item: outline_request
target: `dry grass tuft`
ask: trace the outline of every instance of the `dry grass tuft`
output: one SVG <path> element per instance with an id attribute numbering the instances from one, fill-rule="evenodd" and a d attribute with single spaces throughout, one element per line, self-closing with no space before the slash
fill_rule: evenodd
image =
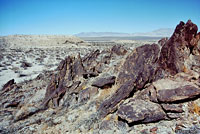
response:
<path id="1" fill-rule="evenodd" d="M 193 104 L 193 112 L 199 115 L 200 115 L 200 106 L 198 104 L 194 103 Z"/>
<path id="2" fill-rule="evenodd" d="M 84 84 L 81 89 L 84 90 L 87 88 L 86 84 L 85 86 Z"/>
<path id="3" fill-rule="evenodd" d="M 191 113 L 196 113 L 194 114 L 200 115 L 200 106 L 196 103 L 194 102 L 193 101 L 189 107 Z"/>
<path id="4" fill-rule="evenodd" d="M 183 72 L 186 73 L 189 71 L 187 67 L 185 66 L 183 66 Z"/>
<path id="5" fill-rule="evenodd" d="M 111 115 L 110 114 L 108 115 L 103 119 L 108 121 L 111 120 Z"/>
<path id="6" fill-rule="evenodd" d="M 119 87 L 119 85 L 115 85 L 117 84 L 113 85 L 111 88 L 107 88 L 100 91 L 98 98 L 100 101 L 104 100 L 110 96 L 114 94 Z"/>

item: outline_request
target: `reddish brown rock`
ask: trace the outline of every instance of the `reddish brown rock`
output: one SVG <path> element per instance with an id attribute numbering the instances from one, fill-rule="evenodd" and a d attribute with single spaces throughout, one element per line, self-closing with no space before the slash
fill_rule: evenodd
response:
<path id="1" fill-rule="evenodd" d="M 74 60 L 74 62 L 72 66 L 72 71 L 73 69 L 72 74 L 74 80 L 75 78 L 76 77 L 82 77 L 85 72 L 86 72 L 83 66 L 82 60 L 80 56 L 80 52 L 78 55 Z"/>
<path id="2" fill-rule="evenodd" d="M 79 78 L 82 77 L 85 72 L 82 62 L 82 60 L 79 53 L 79 55 L 76 58 L 72 56 L 69 56 L 64 59 L 66 60 L 61 61 L 60 65 L 58 67 L 58 73 L 53 75 L 51 81 L 46 90 L 46 92 L 44 100 L 42 104 L 43 106 L 47 105 L 50 100 L 53 99 L 55 107 L 56 106 L 58 106 L 59 101 L 63 95 L 64 94 L 74 85 L 78 85 L 76 83 Z M 79 82 L 78 86 L 80 84 Z"/>
<path id="3" fill-rule="evenodd" d="M 158 100 L 161 102 L 174 102 L 182 100 L 191 99 L 199 96 L 200 94 L 200 88 L 194 87 L 196 86 L 187 85 L 186 86 L 182 86 L 178 88 L 171 89 L 167 89 L 159 90 L 157 94 Z"/>
<path id="4" fill-rule="evenodd" d="M 170 102 L 170 103 L 179 101 L 184 100 L 186 100 L 198 97 L 200 94 L 200 89 L 197 85 L 192 82 L 186 81 L 183 79 L 181 79 L 180 77 L 175 79 L 173 78 L 167 78 L 159 80 L 155 82 L 153 82 L 153 84 L 155 88 L 157 93 L 157 97 L 158 101 L 166 103 Z"/>
<path id="5" fill-rule="evenodd" d="M 102 117 L 115 110 L 116 106 L 121 100 L 125 99 L 130 95 L 134 93 L 137 89 L 139 89 L 143 88 L 146 83 L 153 81 L 156 68 L 155 64 L 157 60 L 159 51 L 159 49 L 158 45 L 152 44 L 154 45 L 146 45 L 136 48 L 126 59 L 124 63 L 121 68 L 121 72 L 119 74 L 117 78 L 117 82 L 120 86 L 112 97 L 107 100 L 104 101 L 100 106 L 99 110 Z"/>
<path id="6" fill-rule="evenodd" d="M 1 88 L 2 91 L 6 90 L 10 90 L 13 86 L 15 83 L 14 79 L 9 80 L 5 85 L 4 83 L 4 85 L 2 89 Z"/>
<path id="7" fill-rule="evenodd" d="M 0 89 L 0 95 L 2 95 L 7 92 L 15 88 L 17 88 L 17 86 L 14 80 L 15 79 L 13 79 L 9 80 L 6 84 L 4 84 L 2 89 Z"/>
<path id="8" fill-rule="evenodd" d="M 120 72 L 118 77 L 117 78 L 117 82 L 120 84 L 122 84 L 128 81 L 132 81 L 138 89 L 143 87 L 146 83 L 151 81 L 154 79 L 154 75 L 157 68 L 156 69 L 156 65 L 155 65 L 158 58 L 159 50 L 159 46 L 155 44 L 151 45 L 146 45 L 136 48 L 126 59 L 124 63 L 121 68 L 121 72 Z"/>
<path id="9" fill-rule="evenodd" d="M 140 99 L 150 101 L 157 103 L 158 102 L 157 98 L 157 94 L 155 89 L 153 85 L 151 85 L 146 88 L 140 91 L 138 91 L 134 94 L 133 98 L 134 96 L 134 99 Z"/>
<path id="10" fill-rule="evenodd" d="M 163 38 L 160 40 L 158 42 L 159 45 L 162 46 L 168 41 L 168 40 L 167 36 L 166 38 Z"/>
<path id="11" fill-rule="evenodd" d="M 159 61 L 161 67 L 166 70 L 170 72 L 171 74 L 175 74 L 179 72 L 183 72 L 185 68 L 184 63 L 188 58 L 192 51 L 195 45 L 198 45 L 194 42 L 198 42 L 196 41 L 192 41 L 195 37 L 197 35 L 197 31 L 198 31 L 197 25 L 193 24 L 190 20 L 185 24 L 185 23 L 181 21 L 179 25 L 178 24 L 173 34 L 169 40 L 164 44 L 161 50 Z"/>
<path id="12" fill-rule="evenodd" d="M 111 48 L 111 52 L 118 55 L 125 55 L 127 52 L 127 50 L 120 45 L 116 45 Z"/>
<path id="13" fill-rule="evenodd" d="M 84 56 L 82 61 L 83 61 L 85 67 L 87 68 L 91 65 L 92 65 L 93 62 L 95 62 L 100 53 L 100 50 L 97 49 L 96 51 L 92 51 L 92 52 L 87 54 L 87 55 Z"/>
<path id="14" fill-rule="evenodd" d="M 103 118 L 104 117 L 108 114 L 115 111 L 116 109 L 117 104 L 122 100 L 126 98 L 130 95 L 132 91 L 135 92 L 133 83 L 131 82 L 127 82 L 125 83 L 119 87 L 119 88 L 112 96 L 112 97 L 104 101 L 103 102 L 100 106 L 99 108 L 100 116 L 101 117 Z"/>
<path id="15" fill-rule="evenodd" d="M 162 108 L 167 112 L 175 112 L 179 113 L 183 112 L 182 105 L 183 104 L 162 104 Z"/>
<path id="16" fill-rule="evenodd" d="M 150 132 L 155 132 L 159 129 L 156 127 L 154 127 L 150 129 Z"/>
<path id="17" fill-rule="evenodd" d="M 119 107 L 118 112 L 117 110 L 117 115 L 124 120 L 125 120 L 129 123 L 139 122 L 141 123 L 145 123 L 158 121 L 164 119 L 165 119 L 166 115 L 162 108 L 159 104 L 153 103 L 149 101 L 139 100 L 140 99 L 136 100 L 133 99 L 129 101 L 129 102 L 121 104 Z"/>
<path id="18" fill-rule="evenodd" d="M 113 76 L 109 76 L 109 77 L 100 78 L 93 82 L 92 86 L 104 89 L 104 88 L 111 87 L 115 82 L 115 78 L 117 77 Z"/>

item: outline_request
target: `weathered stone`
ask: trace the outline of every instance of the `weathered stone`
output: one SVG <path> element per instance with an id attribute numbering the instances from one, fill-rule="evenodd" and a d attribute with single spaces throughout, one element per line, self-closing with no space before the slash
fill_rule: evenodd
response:
<path id="1" fill-rule="evenodd" d="M 12 107 L 17 107 L 19 105 L 20 101 L 18 100 L 15 100 L 8 102 L 5 104 L 4 105 L 5 108 Z"/>
<path id="2" fill-rule="evenodd" d="M 23 63 L 22 61 L 21 67 L 25 68 L 33 66 L 32 65 L 32 64 L 24 61 Z"/>
<path id="3" fill-rule="evenodd" d="M 166 37 L 164 39 L 163 37 L 160 41 L 159 39 L 158 43 L 161 47 L 162 46 L 168 41 L 168 38 Z"/>
<path id="4" fill-rule="evenodd" d="M 175 75 L 174 78 L 176 79 L 180 79 L 180 78 L 184 80 L 185 81 L 192 81 L 193 80 L 194 81 L 199 79 L 200 75 L 200 74 L 192 70 L 187 70 L 186 72 L 182 72 Z"/>
<path id="5" fill-rule="evenodd" d="M 76 58 L 72 56 L 69 56 L 64 59 L 66 60 L 61 61 L 61 62 L 58 68 L 58 73 L 53 75 L 52 78 L 52 79 L 46 90 L 46 92 L 44 100 L 42 104 L 44 106 L 46 106 L 51 99 L 53 99 L 54 106 L 58 106 L 60 98 L 61 97 L 70 89 L 75 89 L 70 87 L 73 87 L 74 85 L 78 85 L 80 84 L 79 82 L 81 81 L 77 81 L 80 77 L 84 77 L 83 76 L 85 72 L 80 55 L 79 53 L 78 56 Z M 76 82 L 77 82 L 79 83 L 77 84 Z"/>
<path id="6" fill-rule="evenodd" d="M 150 132 L 155 132 L 159 129 L 156 127 L 154 127 L 150 129 Z"/>
<path id="7" fill-rule="evenodd" d="M 99 90 L 98 92 L 98 88 L 94 87 L 91 87 L 89 93 L 91 98 L 92 97 L 93 97 L 98 94 Z"/>
<path id="8" fill-rule="evenodd" d="M 4 91 L 7 90 L 7 91 L 11 89 L 15 83 L 14 79 L 9 80 L 6 84 L 5 83 L 2 89 L 0 90 Z"/>
<path id="9" fill-rule="evenodd" d="M 55 107 L 58 107 L 60 99 L 61 99 L 66 92 L 66 90 L 69 94 L 70 93 L 73 91 L 69 91 L 70 89 L 74 90 L 78 87 L 81 82 L 79 81 L 77 81 L 73 83 L 68 87 L 63 87 L 63 85 L 62 85 L 57 88 L 51 93 L 50 93 L 48 97 L 46 92 L 45 97 L 41 105 L 43 107 L 45 107 L 51 99 L 52 101 L 53 99 L 53 103 Z"/>
<path id="10" fill-rule="evenodd" d="M 79 92 L 79 95 L 78 102 L 81 103 L 86 101 L 98 94 L 98 88 L 94 87 L 88 87 L 90 88 L 83 89 L 83 90 Z"/>
<path id="11" fill-rule="evenodd" d="M 167 112 L 175 112 L 179 113 L 183 112 L 182 105 L 183 104 L 162 104 L 163 109 Z"/>
<path id="12" fill-rule="evenodd" d="M 105 120 L 100 124 L 100 130 L 112 130 L 112 126 L 111 128 L 112 124 L 111 126 L 111 121 Z"/>
<path id="13" fill-rule="evenodd" d="M 171 112 L 167 113 L 167 115 L 170 119 L 174 119 L 181 118 L 182 114 L 183 113 L 169 113 Z"/>
<path id="14" fill-rule="evenodd" d="M 80 103 L 82 103 L 86 101 L 90 98 L 89 88 L 87 88 L 85 89 L 81 91 L 80 90 L 78 101 Z"/>
<path id="15" fill-rule="evenodd" d="M 154 80 L 154 75 L 156 70 L 156 66 L 154 65 L 156 62 L 158 57 L 159 49 L 158 45 L 154 44 L 152 45 L 146 45 L 136 48 L 126 59 L 124 63 L 121 68 L 122 70 L 119 74 L 117 78 L 117 84 L 119 84 L 120 85 L 115 94 L 110 98 L 106 100 L 101 104 L 99 109 L 102 117 L 115 110 L 116 105 L 122 100 L 126 98 L 130 95 L 134 93 L 137 89 L 139 89 L 143 88 L 145 84 Z"/>
<path id="16" fill-rule="evenodd" d="M 196 97 L 200 95 L 200 89 L 199 87 L 195 85 L 190 82 L 180 80 L 168 79 L 162 79 L 153 83 L 153 84 L 155 87 L 156 88 L 158 101 L 163 102 L 174 102 L 182 100 L 191 99 Z"/>
<path id="17" fill-rule="evenodd" d="M 80 56 L 80 52 L 75 60 L 74 58 L 74 62 L 72 67 L 73 73 L 72 71 L 73 74 L 74 79 L 76 77 L 82 77 L 85 72 L 83 65 L 82 60 Z"/>
<path id="18" fill-rule="evenodd" d="M 115 78 L 117 77 L 113 76 L 108 76 L 110 77 L 100 78 L 98 79 L 93 82 L 92 86 L 98 87 L 99 88 L 103 88 L 101 89 L 105 88 L 110 87 L 115 83 Z"/>
<path id="19" fill-rule="evenodd" d="M 87 55 L 83 57 L 83 62 L 86 67 L 90 66 L 96 59 L 100 53 L 100 50 L 95 50 L 97 51 L 92 51 L 92 52 L 87 54 Z"/>
<path id="20" fill-rule="evenodd" d="M 185 67 L 185 65 L 184 64 L 187 59 L 192 51 L 194 44 L 195 43 L 191 43 L 192 39 L 196 36 L 198 28 L 197 29 L 197 25 L 193 24 L 190 20 L 185 24 L 185 23 L 181 21 L 179 25 L 178 24 L 175 30 L 175 31 L 171 37 L 163 46 L 161 50 L 159 61 L 160 64 L 163 69 L 168 70 L 171 74 L 175 74 L 179 72 L 183 72 Z"/>
<path id="21" fill-rule="evenodd" d="M 121 104 L 118 109 L 117 114 L 121 119 L 125 120 L 129 123 L 139 122 L 141 123 L 145 123 L 158 121 L 164 119 L 165 119 L 166 115 L 164 111 L 163 111 L 161 106 L 160 105 L 149 101 L 139 100 L 131 99 L 133 100 L 129 100 L 129 102 Z"/>
<path id="22" fill-rule="evenodd" d="M 191 99 L 197 97 L 200 95 L 200 88 L 194 87 L 196 86 L 187 85 L 186 86 L 182 86 L 178 88 L 172 89 L 167 89 L 159 90 L 157 94 L 158 100 L 161 102 L 175 102 L 177 101 Z"/>
<path id="23" fill-rule="evenodd" d="M 119 102 L 124 99 L 128 97 L 129 95 L 130 97 L 131 92 L 135 92 L 133 83 L 131 82 L 127 82 L 125 83 L 119 87 L 119 88 L 112 96 L 112 97 L 106 100 L 100 105 L 99 109 L 100 113 L 100 117 L 104 117 L 108 114 L 115 111 L 117 107 L 116 107 Z"/>
<path id="24" fill-rule="evenodd" d="M 112 58 L 112 53 L 109 51 L 103 50 L 98 57 L 98 59 L 97 60 L 104 64 L 109 64 L 110 62 L 111 56 Z"/>
<path id="25" fill-rule="evenodd" d="M 111 48 L 111 52 L 116 54 L 119 55 L 125 55 L 127 52 L 127 50 L 120 45 L 116 45 Z"/>
<path id="26" fill-rule="evenodd" d="M 32 106 L 23 106 L 20 110 L 19 109 L 15 115 L 14 120 L 15 121 L 17 121 L 22 120 L 28 117 L 29 116 L 30 116 L 39 111 L 40 109 L 36 107 Z"/>
<path id="27" fill-rule="evenodd" d="M 147 45 L 141 46 L 137 48 L 129 55 L 128 56 L 125 61 L 121 68 L 122 71 L 120 72 L 118 77 L 117 78 L 117 83 L 122 84 L 128 81 L 132 81 L 136 87 L 137 89 L 143 88 L 144 85 L 154 79 L 154 75 L 156 70 L 156 66 L 155 64 L 158 58 L 159 50 L 159 46 L 155 44 L 151 45 Z"/>
<path id="28" fill-rule="evenodd" d="M 156 103 L 158 102 L 157 98 L 157 94 L 155 89 L 153 85 L 151 85 L 146 88 L 140 91 L 140 90 L 135 93 L 134 94 L 133 98 L 136 99 L 140 99 L 149 101 L 149 100 Z"/>

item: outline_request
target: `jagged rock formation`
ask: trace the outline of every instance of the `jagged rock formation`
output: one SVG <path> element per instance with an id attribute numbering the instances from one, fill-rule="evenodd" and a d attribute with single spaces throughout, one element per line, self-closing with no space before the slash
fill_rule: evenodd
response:
<path id="1" fill-rule="evenodd" d="M 154 79 L 155 69 L 154 64 L 156 61 L 158 57 L 159 48 L 158 45 L 153 44 L 155 45 L 145 45 L 137 48 L 130 54 L 128 56 L 123 64 L 121 68 L 122 71 L 119 74 L 117 78 L 117 82 L 119 86 L 119 88 L 111 98 L 102 103 L 100 107 L 101 115 L 101 116 L 105 116 L 109 113 L 113 111 L 115 111 L 115 107 L 121 100 L 125 99 L 139 89 L 143 88 L 146 83 L 150 82 Z"/>
<path id="2" fill-rule="evenodd" d="M 177 26 L 174 33 L 170 39 L 163 45 L 160 56 L 160 63 L 162 68 L 169 71 L 171 74 L 175 74 L 181 72 L 183 72 L 185 68 L 191 69 L 190 68 L 186 63 L 186 60 L 189 59 L 190 55 L 193 55 L 194 52 L 193 52 L 196 47 L 197 47 L 199 40 L 199 32 L 197 35 L 197 30 L 198 30 L 197 26 L 194 24 L 189 20 L 186 24 L 184 22 L 180 22 L 179 26 L 178 24 Z M 198 53 L 194 55 L 199 55 L 199 52 L 196 52 Z M 197 60 L 199 61 L 199 57 Z"/>
<path id="3" fill-rule="evenodd" d="M 133 50 L 127 50 L 121 46 L 115 46 L 106 50 L 94 50 L 84 56 L 79 54 L 75 56 L 71 55 L 62 60 L 56 70 L 42 74 L 35 79 L 26 83 L 15 84 L 13 79 L 5 84 L 0 94 L 1 110 L 0 120 L 11 126 L 10 130 L 6 129 L 4 123 L 0 128 L 0 132 L 5 133 L 37 133 L 42 131 L 42 133 L 124 133 L 144 133 L 153 132 L 162 133 L 166 131 L 170 133 L 179 133 L 181 124 L 179 121 L 183 121 L 189 123 L 197 119 L 196 126 L 193 122 L 191 128 L 194 128 L 196 133 L 200 132 L 200 128 L 196 127 L 200 124 L 200 69 L 199 71 L 200 63 L 200 33 L 197 33 L 197 26 L 189 20 L 186 24 L 182 22 L 177 26 L 171 38 L 159 41 L 160 46 L 156 44 L 148 44 L 138 47 Z M 169 130 L 168 125 L 174 128 Z"/>

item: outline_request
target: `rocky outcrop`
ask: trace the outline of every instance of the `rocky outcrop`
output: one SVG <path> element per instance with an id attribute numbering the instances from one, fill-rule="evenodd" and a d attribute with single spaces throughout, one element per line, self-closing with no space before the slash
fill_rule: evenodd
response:
<path id="1" fill-rule="evenodd" d="M 164 43 L 165 45 L 168 40 L 167 36 L 166 38 L 162 38 L 160 41 L 159 39 L 158 43 L 161 47 L 162 45 L 163 47 Z"/>
<path id="2" fill-rule="evenodd" d="M 42 105 L 45 106 L 46 106 L 49 101 L 53 99 L 54 106 L 58 106 L 59 105 L 59 101 L 66 91 L 70 90 L 70 88 L 75 86 L 77 88 L 80 83 L 80 81 L 77 81 L 82 78 L 85 71 L 79 54 L 77 57 L 78 58 L 68 56 L 65 60 L 61 61 L 60 65 L 58 67 L 59 72 L 58 73 L 53 75 L 52 79 L 49 85 L 48 85 L 46 93 L 45 98 Z"/>
<path id="3" fill-rule="evenodd" d="M 193 125 L 199 125 L 200 105 L 200 80 L 199 69 L 200 63 L 199 52 L 199 41 L 200 37 L 196 25 L 189 21 L 186 23 L 180 22 L 171 38 L 165 38 L 159 41 L 159 45 L 155 44 L 148 44 L 132 49 L 125 49 L 124 47 L 116 45 L 104 50 L 100 48 L 92 50 L 87 54 L 70 55 L 60 62 L 58 66 L 55 70 L 42 73 L 35 79 L 16 84 L 14 79 L 6 83 L 0 93 L 0 132 L 14 133 L 17 129 L 17 133 L 98 133 L 160 133 L 167 132 L 172 133 L 186 122 Z M 6 127 L 10 125 L 11 128 L 7 132 Z"/>
<path id="4" fill-rule="evenodd" d="M 154 76 L 156 71 L 156 64 L 155 64 L 158 58 L 159 53 L 159 49 L 158 45 L 154 44 L 152 45 L 146 45 L 136 48 L 125 60 L 121 68 L 121 72 L 119 74 L 117 78 L 117 83 L 119 87 L 113 96 L 107 100 L 104 101 L 100 106 L 99 110 L 101 111 L 101 115 L 102 117 L 115 110 L 116 105 L 121 101 L 132 95 L 136 91 L 143 88 L 145 84 L 154 80 Z"/>
<path id="5" fill-rule="evenodd" d="M 13 79 L 9 80 L 6 84 L 5 83 L 2 89 L 2 91 L 9 90 L 11 90 L 12 89 L 14 84 L 15 84 L 15 80 Z"/>
<path id="6" fill-rule="evenodd" d="M 197 46 L 199 41 L 199 37 L 197 35 L 198 27 L 189 20 L 185 25 L 185 23 L 181 21 L 180 24 L 178 24 L 172 36 L 163 46 L 161 50 L 159 61 L 160 65 L 163 69 L 168 71 L 172 74 L 175 74 L 180 72 L 184 72 L 184 70 L 188 67 L 185 62 L 189 58 L 190 54 L 192 54 L 193 49 Z"/>
<path id="7" fill-rule="evenodd" d="M 121 45 L 116 45 L 111 48 L 111 52 L 118 55 L 125 55 L 127 52 L 126 48 L 125 50 Z"/>

